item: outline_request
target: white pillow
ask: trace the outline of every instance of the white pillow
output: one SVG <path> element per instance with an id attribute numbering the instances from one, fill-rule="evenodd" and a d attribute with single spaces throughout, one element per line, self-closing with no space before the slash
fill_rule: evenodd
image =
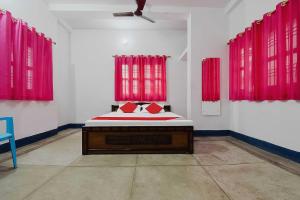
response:
<path id="1" fill-rule="evenodd" d="M 141 112 L 143 113 L 147 113 L 149 112 L 145 109 L 151 104 L 145 104 L 141 106 Z"/>

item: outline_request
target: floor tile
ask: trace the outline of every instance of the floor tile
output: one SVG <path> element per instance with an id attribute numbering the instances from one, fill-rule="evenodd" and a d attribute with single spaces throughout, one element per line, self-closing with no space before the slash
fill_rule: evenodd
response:
<path id="1" fill-rule="evenodd" d="M 300 200 L 300 177 L 268 163 L 259 163 L 257 164 L 231 165 L 217 166 L 204 166 L 223 189 L 234 200 Z"/>
<path id="2" fill-rule="evenodd" d="M 203 142 L 197 141 L 194 145 L 194 150 L 195 158 L 197 158 L 201 165 L 212 165 L 233 164 L 254 163 L 265 162 L 265 161 L 230 143 L 226 141 L 207 141 Z"/>
<path id="3" fill-rule="evenodd" d="M 291 173 L 296 174 L 299 176 L 300 176 L 300 163 L 298 163 L 289 159 L 285 158 L 275 154 L 273 154 L 257 147 L 253 146 L 249 144 L 234 138 L 230 138 L 229 141 L 235 145 L 250 152 L 254 155 L 272 163 L 274 165 L 279 166 L 284 169 L 291 172 Z"/>
<path id="4" fill-rule="evenodd" d="M 63 172 L 54 178 L 44 185 L 38 190 L 27 198 L 27 200 L 94 200 L 128 200 L 130 196 L 131 188 L 133 179 L 134 169 L 133 167 L 121 167 L 107 168 L 103 167 L 99 168 L 95 167 L 67 167 Z"/>
<path id="5" fill-rule="evenodd" d="M 68 136 L 62 139 L 49 144 L 18 157 L 18 164 L 25 165 L 54 165 L 65 166 L 69 164 L 76 159 L 82 154 L 81 149 L 81 134 L 77 133 L 70 136 Z"/>
<path id="6" fill-rule="evenodd" d="M 195 155 L 180 154 L 164 155 L 160 154 L 150 155 L 95 155 L 81 156 L 81 133 L 76 133 L 45 145 L 28 153 L 18 157 L 19 169 L 7 168 L 12 166 L 11 160 L 0 164 L 0 199 L 11 200 L 20 199 L 47 200 L 76 199 L 119 200 L 127 199 L 140 200 L 211 200 L 226 199 L 229 195 L 232 200 L 278 200 L 300 200 L 299 188 L 300 182 L 300 177 L 275 166 L 244 150 L 243 146 L 239 147 L 221 138 L 205 138 L 195 141 Z"/>
<path id="7" fill-rule="evenodd" d="M 52 177 L 59 173 L 63 169 L 62 167 L 46 166 L 26 166 L 18 167 L 15 171 L 14 169 L 1 166 L 0 169 L 0 199 L 7 200 L 21 200 Z"/>
<path id="8" fill-rule="evenodd" d="M 77 129 L 69 129 L 62 131 L 58 132 L 58 134 L 48 138 L 41 140 L 37 142 L 20 147 L 17 150 L 17 156 L 20 156 L 27 153 L 39 148 L 40 148 L 48 144 L 62 139 L 73 134 L 78 133 L 80 134 L 81 133 L 81 129 L 80 131 Z M 11 153 L 9 150 L 8 152 L 0 154 L 0 163 L 4 162 L 10 159 L 11 159 Z"/>
<path id="9" fill-rule="evenodd" d="M 181 165 L 196 165 L 198 164 L 196 160 L 194 159 L 192 155 L 186 154 L 164 154 L 166 155 L 160 154 L 146 154 L 142 155 L 138 155 L 137 164 L 138 165 Z"/>
<path id="10" fill-rule="evenodd" d="M 135 200 L 203 200 L 213 200 L 228 199 L 226 196 L 209 177 L 206 173 L 201 166 L 155 166 L 150 167 L 136 167 L 136 174 L 134 183 L 132 199 Z"/>
<path id="11" fill-rule="evenodd" d="M 70 165 L 72 166 L 135 166 L 136 164 L 137 155 L 83 155 L 85 156 L 81 156 Z"/>

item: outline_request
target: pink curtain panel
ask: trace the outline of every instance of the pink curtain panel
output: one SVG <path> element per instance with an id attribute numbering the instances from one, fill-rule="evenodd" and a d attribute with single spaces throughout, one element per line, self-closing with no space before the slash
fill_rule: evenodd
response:
<path id="1" fill-rule="evenodd" d="M 134 56 L 126 56 L 124 55 L 120 56 L 115 56 L 115 101 L 126 101 L 130 100 L 135 101 L 166 101 L 166 56 L 146 56 L 142 55 Z"/>
<path id="2" fill-rule="evenodd" d="M 248 100 L 252 101 L 275 100 L 300 100 L 300 0 L 288 0 L 290 1 L 278 4 L 275 11 L 270 13 L 265 14 L 262 20 L 254 22 L 251 27 L 246 29 L 245 32 L 239 34 L 235 39 L 230 41 L 230 100 Z"/>
<path id="3" fill-rule="evenodd" d="M 52 43 L 51 39 L 47 39 L 44 35 L 36 32 L 35 28 L 29 28 L 26 23 L 12 18 L 11 13 L 7 12 L 0 12 L 0 81 L 0 99 L 5 100 L 37 100 L 46 101 L 53 100 L 52 59 Z"/>
<path id="4" fill-rule="evenodd" d="M 207 58 L 202 61 L 202 101 L 210 101 L 214 102 L 220 100 L 220 58 Z"/>

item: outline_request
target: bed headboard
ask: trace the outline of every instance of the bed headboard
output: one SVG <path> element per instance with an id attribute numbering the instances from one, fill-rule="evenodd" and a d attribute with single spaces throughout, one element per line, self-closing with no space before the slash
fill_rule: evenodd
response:
<path id="1" fill-rule="evenodd" d="M 114 112 L 116 112 L 118 110 L 119 106 L 120 105 L 112 105 L 111 107 L 111 111 Z M 164 105 L 164 110 L 167 112 L 171 112 L 171 106 L 169 105 Z M 149 102 L 137 102 L 139 103 L 134 103 L 138 105 L 151 104 Z"/>

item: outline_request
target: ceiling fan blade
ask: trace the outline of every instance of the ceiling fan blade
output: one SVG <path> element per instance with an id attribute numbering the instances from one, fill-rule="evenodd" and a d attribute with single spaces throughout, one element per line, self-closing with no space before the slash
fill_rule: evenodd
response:
<path id="1" fill-rule="evenodd" d="M 138 6 L 137 10 L 142 11 L 143 10 L 146 3 L 146 0 L 136 0 L 136 2 Z"/>
<path id="2" fill-rule="evenodd" d="M 150 18 L 147 17 L 143 15 L 139 16 L 146 20 L 150 22 L 155 23 L 155 21 Z"/>
<path id="3" fill-rule="evenodd" d="M 127 17 L 134 16 L 134 13 L 132 12 L 121 12 L 117 13 L 113 13 L 113 16 L 116 17 Z"/>

